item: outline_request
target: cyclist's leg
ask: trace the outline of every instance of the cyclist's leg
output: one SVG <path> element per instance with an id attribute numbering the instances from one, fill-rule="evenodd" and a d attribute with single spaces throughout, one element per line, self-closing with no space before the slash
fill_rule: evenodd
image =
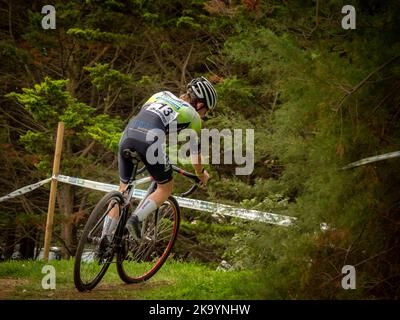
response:
<path id="1" fill-rule="evenodd" d="M 148 196 L 135 211 L 135 213 L 138 217 L 140 222 L 144 220 L 148 215 L 162 205 L 168 198 L 172 193 L 173 187 L 172 173 L 172 169 L 166 156 L 166 162 L 162 163 L 150 164 L 144 161 L 147 169 L 157 183 L 157 187 L 155 191 Z"/>
<path id="2" fill-rule="evenodd" d="M 165 200 L 171 195 L 173 186 L 172 177 L 172 168 L 166 155 L 162 154 L 163 161 L 160 163 L 150 164 L 145 157 L 147 148 L 144 150 L 140 150 L 139 154 L 147 169 L 157 183 L 157 187 L 155 191 L 148 196 L 144 201 L 143 200 L 128 220 L 126 226 L 131 235 L 138 240 L 141 238 L 141 223 L 153 212 L 164 203 Z"/>
<path id="3" fill-rule="evenodd" d="M 168 182 L 163 184 L 157 183 L 157 188 L 148 198 L 154 201 L 157 205 L 157 207 L 161 206 L 168 198 L 172 193 L 173 187 L 173 179 Z"/>
<path id="4" fill-rule="evenodd" d="M 149 214 L 154 211 L 164 203 L 172 193 L 173 185 L 173 181 L 171 180 L 163 184 L 157 183 L 157 187 L 155 191 L 147 197 L 135 211 L 134 214 L 138 216 L 139 222 L 141 222 L 146 219 Z"/>
<path id="5" fill-rule="evenodd" d="M 132 143 L 127 136 L 125 131 L 120 141 L 118 156 L 118 163 L 120 179 L 119 191 L 121 192 L 125 189 L 130 178 L 132 174 L 133 166 L 132 162 L 128 159 L 122 156 L 121 150 L 127 146 L 124 145 L 128 144 L 131 148 Z M 107 216 L 106 216 L 104 220 L 102 234 L 102 238 L 107 235 L 110 239 L 112 234 L 112 233 L 116 227 L 118 222 L 119 212 L 119 207 L 115 205 L 109 212 Z"/>

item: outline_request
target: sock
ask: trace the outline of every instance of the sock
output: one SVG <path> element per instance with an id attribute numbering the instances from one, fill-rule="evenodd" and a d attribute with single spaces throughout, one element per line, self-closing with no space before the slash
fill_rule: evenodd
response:
<path id="1" fill-rule="evenodd" d="M 117 225 L 118 219 L 116 219 L 112 218 L 107 215 L 104 220 L 102 232 L 102 238 L 106 235 L 110 237 L 111 237 L 112 233 Z"/>
<path id="2" fill-rule="evenodd" d="M 140 207 L 136 209 L 135 214 L 137 215 L 140 222 L 147 218 L 147 217 L 149 214 L 157 209 L 157 207 L 156 203 L 152 200 L 147 198 L 140 206 Z"/>

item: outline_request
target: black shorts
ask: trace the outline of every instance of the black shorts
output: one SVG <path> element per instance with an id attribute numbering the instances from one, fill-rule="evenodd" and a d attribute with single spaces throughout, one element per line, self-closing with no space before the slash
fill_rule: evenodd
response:
<path id="1" fill-rule="evenodd" d="M 151 129 L 158 129 L 164 131 L 164 127 L 157 115 L 154 115 L 146 111 L 142 111 L 133 119 L 129 123 L 125 129 L 119 144 L 118 160 L 120 180 L 124 183 L 128 183 L 132 175 L 133 169 L 133 165 L 130 159 L 125 158 L 122 154 L 123 149 L 129 149 L 137 152 L 139 155 L 147 170 L 157 183 L 164 184 L 172 180 L 172 169 L 167 156 L 164 152 L 159 149 L 157 149 L 161 154 L 155 153 L 162 161 L 154 163 L 150 163 L 146 158 L 146 154 L 150 146 L 157 142 L 157 138 L 155 138 L 150 141 L 146 141 L 146 136 Z"/>

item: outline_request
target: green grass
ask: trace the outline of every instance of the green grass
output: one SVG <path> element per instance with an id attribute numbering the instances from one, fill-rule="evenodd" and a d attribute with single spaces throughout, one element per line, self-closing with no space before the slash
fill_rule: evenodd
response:
<path id="1" fill-rule="evenodd" d="M 56 271 L 56 290 L 44 290 L 41 284 L 43 276 L 42 269 L 47 263 L 40 261 L 23 261 L 17 262 L 13 261 L 0 263 L 0 299 L 161 299 L 188 299 L 192 300 L 203 299 L 221 299 L 225 300 L 234 299 L 259 299 L 260 297 L 254 295 L 255 290 L 249 290 L 248 284 L 251 277 L 251 271 L 217 271 L 205 265 L 194 263 L 185 263 L 169 260 L 165 264 L 151 279 L 144 283 L 128 285 L 124 284 L 118 275 L 114 264 L 111 265 L 101 283 L 91 292 L 80 293 L 75 288 L 73 282 L 73 260 L 51 261 L 47 264 L 53 265 Z"/>

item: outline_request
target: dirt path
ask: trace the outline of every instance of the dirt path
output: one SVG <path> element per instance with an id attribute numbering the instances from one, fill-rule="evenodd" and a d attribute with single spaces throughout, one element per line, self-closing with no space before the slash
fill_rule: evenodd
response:
<path id="1" fill-rule="evenodd" d="M 10 294 L 14 293 L 17 286 L 20 286 L 28 284 L 29 282 L 28 280 L 22 279 L 2 278 L 4 279 L 0 279 L 0 300 L 2 300 L 7 299 Z"/>
<path id="2" fill-rule="evenodd" d="M 53 299 L 81 300 L 95 300 L 104 299 L 106 300 L 119 299 L 117 300 L 124 299 L 132 300 L 137 299 L 135 292 L 152 289 L 159 286 L 165 286 L 170 283 L 167 281 L 153 281 L 155 282 L 150 282 L 130 285 L 118 283 L 113 284 L 107 283 L 102 283 L 97 286 L 94 290 L 87 292 L 80 292 L 72 285 L 71 287 L 60 289 L 48 294 L 48 298 Z"/>
<path id="3" fill-rule="evenodd" d="M 28 280 L 23 280 L 7 278 L 8 279 L 0 279 L 0 300 L 12 299 L 45 300 L 51 300 L 55 299 L 60 300 L 132 300 L 138 299 L 136 292 L 150 290 L 157 287 L 167 286 L 171 283 L 165 280 L 148 282 L 129 285 L 121 283 L 100 283 L 94 290 L 87 292 L 80 292 L 71 284 L 59 286 L 54 290 L 44 290 L 40 288 L 32 289 L 32 285 L 24 289 L 25 286 L 30 284 Z"/>

